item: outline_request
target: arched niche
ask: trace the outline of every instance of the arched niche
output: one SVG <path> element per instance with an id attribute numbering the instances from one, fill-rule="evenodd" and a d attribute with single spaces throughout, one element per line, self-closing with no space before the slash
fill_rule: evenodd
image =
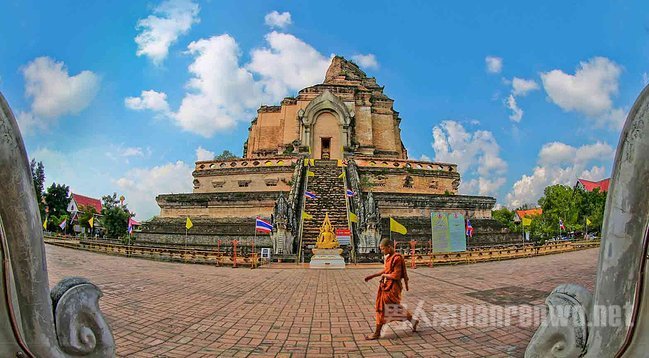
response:
<path id="1" fill-rule="evenodd" d="M 342 157 L 342 147 L 349 147 L 351 143 L 350 132 L 350 126 L 353 115 L 341 100 L 327 90 L 311 101 L 305 109 L 298 112 L 301 125 L 300 136 L 300 141 L 311 148 L 311 157 L 321 160 L 322 148 L 326 138 L 330 138 L 330 159 L 337 159 Z M 335 124 L 338 128 L 333 128 Z M 338 136 L 334 131 L 337 130 Z"/>

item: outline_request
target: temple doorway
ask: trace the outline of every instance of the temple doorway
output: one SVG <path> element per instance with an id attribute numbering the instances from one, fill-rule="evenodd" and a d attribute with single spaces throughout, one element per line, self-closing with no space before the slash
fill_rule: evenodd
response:
<path id="1" fill-rule="evenodd" d="M 331 143 L 331 138 L 321 138 L 321 159 L 330 159 Z"/>
<path id="2" fill-rule="evenodd" d="M 312 139 L 313 157 L 316 159 L 328 159 L 333 160 L 342 158 L 342 154 L 340 148 L 342 147 L 341 136 L 341 129 L 339 121 L 333 112 L 321 112 L 316 118 L 312 131 Z"/>

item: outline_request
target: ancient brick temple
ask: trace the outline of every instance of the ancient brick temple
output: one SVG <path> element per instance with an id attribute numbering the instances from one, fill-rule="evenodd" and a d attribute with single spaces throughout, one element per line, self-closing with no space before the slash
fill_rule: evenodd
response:
<path id="1" fill-rule="evenodd" d="M 188 238 L 189 245 L 214 245 L 219 240 L 225 243 L 235 238 L 245 245 L 254 237 L 254 218 L 258 216 L 272 220 L 274 229 L 271 237 L 258 237 L 258 244 L 272 246 L 276 255 L 308 257 L 325 214 L 329 213 L 333 226 L 338 229 L 351 228 L 351 241 L 344 245 L 346 255 L 375 251 L 382 234 L 387 234 L 386 222 L 391 216 L 408 226 L 409 234 L 402 240 L 430 241 L 430 214 L 434 211 L 457 212 L 471 218 L 479 235 L 481 219 L 488 225 L 495 199 L 490 197 L 457 195 L 460 178 L 456 164 L 409 160 L 400 133 L 400 117 L 393 107 L 394 101 L 385 94 L 374 78 L 368 77 L 357 65 L 340 57 L 334 57 L 322 83 L 301 90 L 296 98 L 286 98 L 277 106 L 261 106 L 251 124 L 241 159 L 204 161 L 197 162 L 193 176 L 194 193 L 158 195 L 157 201 L 161 209 L 160 215 L 144 225 L 139 238 L 141 242 L 180 243 L 185 241 L 184 221 L 187 216 L 195 223 Z M 356 214 L 358 222 L 352 224 L 348 211 Z M 305 191 L 315 194 L 317 199 L 306 198 Z"/>

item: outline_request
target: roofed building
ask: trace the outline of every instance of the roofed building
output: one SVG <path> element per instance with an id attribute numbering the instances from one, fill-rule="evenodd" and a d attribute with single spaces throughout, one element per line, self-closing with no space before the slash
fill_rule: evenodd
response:
<path id="1" fill-rule="evenodd" d="M 591 181 L 583 179 L 578 179 L 575 186 L 585 191 L 589 191 L 590 192 L 597 189 L 601 192 L 608 192 L 610 182 L 610 178 L 609 178 L 598 181 Z"/>

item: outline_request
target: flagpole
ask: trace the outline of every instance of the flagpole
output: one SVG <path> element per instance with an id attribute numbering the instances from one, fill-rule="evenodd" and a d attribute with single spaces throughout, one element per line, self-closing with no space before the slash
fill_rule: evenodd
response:
<path id="1" fill-rule="evenodd" d="M 391 222 L 392 218 L 390 216 L 389 219 L 389 240 L 392 241 L 392 237 Z M 396 248 L 396 242 L 393 242 L 394 248 Z"/>
<path id="2" fill-rule="evenodd" d="M 252 243 L 252 266 L 250 267 L 254 268 L 255 266 L 255 243 L 257 235 L 256 222 L 255 224 L 255 228 L 254 237 Z"/>

